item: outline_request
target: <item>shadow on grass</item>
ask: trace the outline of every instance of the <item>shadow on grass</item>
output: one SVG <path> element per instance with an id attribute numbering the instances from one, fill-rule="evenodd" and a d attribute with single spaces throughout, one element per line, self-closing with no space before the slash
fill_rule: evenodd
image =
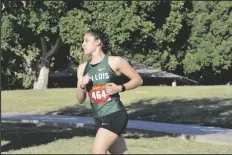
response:
<path id="1" fill-rule="evenodd" d="M 157 122 L 175 123 L 186 124 L 192 124 L 206 126 L 211 126 L 228 128 L 232 128 L 232 98 L 222 99 L 215 98 L 207 99 L 209 98 L 201 99 L 190 99 L 192 100 L 180 99 L 173 100 L 167 99 L 156 98 L 152 99 L 141 100 L 132 103 L 126 107 L 129 114 L 129 119 L 139 120 L 143 120 Z M 70 107 L 47 113 L 48 114 L 56 113 L 60 115 L 83 116 L 92 116 L 92 110 L 87 108 L 75 106 L 74 107 Z"/>
<path id="2" fill-rule="evenodd" d="M 159 122 L 173 123 L 188 124 L 194 124 L 204 126 L 211 126 L 228 128 L 232 128 L 232 98 L 222 99 L 217 99 L 213 99 L 183 100 L 168 100 L 160 101 L 155 104 L 151 104 L 154 102 L 158 102 L 154 99 L 142 100 L 133 103 L 126 107 L 129 113 L 129 119 L 140 120 L 152 121 Z"/>
<path id="3" fill-rule="evenodd" d="M 63 115 L 78 116 L 87 116 L 91 117 L 92 115 L 92 110 L 83 106 L 75 105 L 74 106 L 68 107 L 66 107 L 57 111 L 52 111 L 45 113 L 48 115 L 54 114 Z"/>
<path id="4" fill-rule="evenodd" d="M 75 128 L 64 127 L 42 126 L 37 126 L 36 124 L 26 123 L 2 123 L 1 132 L 1 141 L 9 141 L 9 143 L 3 144 L 1 147 L 1 152 L 7 152 L 11 150 L 18 150 L 24 148 L 32 147 L 35 146 L 44 145 L 55 141 L 61 139 L 70 139 L 77 136 L 78 137 L 82 137 L 86 136 L 91 137 L 95 137 L 97 131 L 96 128 Z M 124 132 L 124 137 L 128 139 L 150 138 L 153 137 L 168 136 L 169 134 L 161 133 L 157 133 L 145 131 L 132 130 L 128 130 Z M 170 133 L 170 136 L 174 136 L 172 135 Z"/>
<path id="5" fill-rule="evenodd" d="M 80 128 L 66 128 L 47 126 L 37 126 L 34 124 L 28 123 L 24 124 L 20 123 L 2 123 L 1 126 L 1 141 L 8 141 L 10 142 L 2 146 L 1 147 L 1 152 L 6 152 L 10 150 L 16 150 L 29 147 L 36 146 L 49 143 L 60 139 L 70 139 L 74 137 L 75 136 L 83 136 L 94 137 L 96 133 L 96 130 Z"/>
<path id="6" fill-rule="evenodd" d="M 138 120 L 142 120 L 158 122 L 178 123 L 185 124 L 192 124 L 212 126 L 230 128 L 232 128 L 232 98 L 222 99 L 213 98 L 211 99 L 206 98 L 206 99 L 191 100 L 181 99 L 175 100 L 156 98 L 154 99 L 140 100 L 136 102 L 132 103 L 126 107 L 128 111 L 129 115 L 129 119 Z M 59 139 L 68 139 L 72 138 L 76 136 L 83 136 L 94 137 L 96 133 L 96 130 L 81 128 L 55 127 L 37 126 L 34 124 L 22 124 L 2 123 L 1 132 L 1 140 L 10 142 L 0 147 L 2 152 L 6 152 L 10 150 L 15 150 L 28 147 L 36 146 L 49 143 Z M 73 107 L 69 107 L 56 111 L 52 111 L 46 114 L 52 114 L 80 116 L 92 116 L 92 110 L 84 107 L 75 106 Z M 125 137 L 134 139 L 165 136 L 169 136 L 176 137 L 181 135 L 162 133 L 150 132 L 134 130 L 134 131 L 130 129 L 125 133 Z"/>

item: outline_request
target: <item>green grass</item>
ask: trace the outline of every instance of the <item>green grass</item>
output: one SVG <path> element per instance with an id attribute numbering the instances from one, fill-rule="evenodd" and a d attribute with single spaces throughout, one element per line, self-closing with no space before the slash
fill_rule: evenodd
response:
<path id="1" fill-rule="evenodd" d="M 91 146 L 93 142 L 93 139 L 97 131 L 93 129 L 75 128 L 67 128 L 43 126 L 37 126 L 34 124 L 27 124 L 3 123 L 1 129 L 1 151 L 16 154 L 71 154 L 75 154 L 79 153 L 84 154 L 90 154 Z M 225 145 L 217 145 L 200 143 L 193 141 L 187 141 L 165 135 L 155 135 L 155 136 L 148 132 L 128 131 L 124 134 L 130 153 L 137 154 L 153 154 L 157 153 L 172 154 L 181 154 L 185 153 L 192 154 L 196 153 L 198 154 L 202 153 L 207 154 L 227 154 L 232 153 L 231 146 Z"/>
<path id="2" fill-rule="evenodd" d="M 224 86 L 184 86 L 180 87 L 141 87 L 131 91 L 127 91 L 121 94 L 121 98 L 128 110 L 130 119 L 136 119 L 152 121 L 175 123 L 194 124 L 212 126 L 216 126 L 228 128 L 232 128 L 232 87 Z M 32 112 L 49 114 L 54 113 L 64 115 L 70 115 L 91 116 L 92 113 L 88 101 L 87 101 L 82 105 L 76 104 L 76 89 L 50 89 L 46 90 L 2 91 L 2 112 Z"/>
<path id="3" fill-rule="evenodd" d="M 127 91 L 121 94 L 121 98 L 128 110 L 130 119 L 138 119 L 143 120 L 176 123 L 207 125 L 232 128 L 232 87 L 222 86 L 193 87 L 185 86 L 183 87 L 141 87 L 132 91 Z M 60 154 L 77 153 L 89 154 L 96 131 L 94 130 L 79 128 L 66 128 L 43 126 L 37 126 L 33 124 L 19 124 L 3 123 L 1 129 L 1 151 L 11 153 L 41 154 L 46 153 Z M 50 89 L 46 90 L 2 91 L 2 112 L 32 112 L 48 114 L 56 113 L 62 115 L 91 116 L 92 114 L 90 107 L 87 100 L 83 105 L 76 104 L 76 89 Z M 164 134 L 152 135 L 151 133 L 134 131 L 130 130 L 124 134 L 130 152 L 136 154 L 156 153 L 177 154 L 190 153 L 221 154 L 232 153 L 231 146 L 223 145 L 218 145 L 199 143 L 192 140 L 187 141 L 179 139 L 174 136 Z"/>

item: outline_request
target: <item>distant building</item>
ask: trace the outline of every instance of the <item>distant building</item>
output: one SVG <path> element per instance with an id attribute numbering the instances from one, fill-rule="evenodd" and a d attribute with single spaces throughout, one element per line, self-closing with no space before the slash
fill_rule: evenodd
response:
<path id="1" fill-rule="evenodd" d="M 145 65 L 140 63 L 134 63 L 136 62 L 130 64 L 135 68 L 135 69 L 142 77 L 144 81 L 144 85 L 167 85 L 171 86 L 186 85 L 196 85 L 199 83 L 196 81 L 192 80 L 185 77 L 168 72 L 164 71 L 160 69 L 156 69 L 150 66 Z"/>
<path id="2" fill-rule="evenodd" d="M 131 63 L 131 64 L 136 71 L 140 74 L 143 79 L 143 85 L 159 85 L 157 86 L 164 85 L 170 86 L 187 85 L 196 85 L 199 83 L 198 82 L 179 75 L 178 75 L 168 72 L 158 69 L 153 69 L 155 68 L 139 63 Z M 77 76 L 76 72 L 72 74 L 69 73 L 64 71 L 57 71 L 49 74 L 51 75 L 49 75 L 48 87 L 76 87 L 77 81 Z M 118 84 L 122 84 L 128 81 L 129 80 L 126 76 L 122 75 L 122 80 L 115 82 Z"/>

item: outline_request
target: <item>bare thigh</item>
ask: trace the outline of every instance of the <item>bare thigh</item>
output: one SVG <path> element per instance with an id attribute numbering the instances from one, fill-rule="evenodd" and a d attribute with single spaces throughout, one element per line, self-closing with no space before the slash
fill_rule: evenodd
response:
<path id="1" fill-rule="evenodd" d="M 126 143 L 124 138 L 122 134 L 114 143 L 110 146 L 109 151 L 111 154 L 129 154 L 128 150 L 127 149 Z"/>
<path id="2" fill-rule="evenodd" d="M 99 128 L 97 132 L 96 136 L 93 143 L 92 152 L 94 154 L 106 154 L 107 151 L 114 142 L 119 138 L 118 135 L 108 130 L 103 128 Z"/>

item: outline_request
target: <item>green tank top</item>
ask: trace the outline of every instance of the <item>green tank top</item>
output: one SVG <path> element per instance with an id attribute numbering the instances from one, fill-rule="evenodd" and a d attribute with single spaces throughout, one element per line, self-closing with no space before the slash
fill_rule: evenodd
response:
<path id="1" fill-rule="evenodd" d="M 102 117 L 121 110 L 125 110 L 125 108 L 122 102 L 121 102 L 119 93 L 111 95 L 107 95 L 106 90 L 106 83 L 113 83 L 117 84 L 120 77 L 112 70 L 108 63 L 108 55 L 105 55 L 102 61 L 97 64 L 92 65 L 88 62 L 84 70 L 83 76 L 84 75 L 88 72 L 90 76 L 92 81 L 86 86 L 87 91 L 90 99 L 90 103 L 93 111 L 93 117 Z"/>

